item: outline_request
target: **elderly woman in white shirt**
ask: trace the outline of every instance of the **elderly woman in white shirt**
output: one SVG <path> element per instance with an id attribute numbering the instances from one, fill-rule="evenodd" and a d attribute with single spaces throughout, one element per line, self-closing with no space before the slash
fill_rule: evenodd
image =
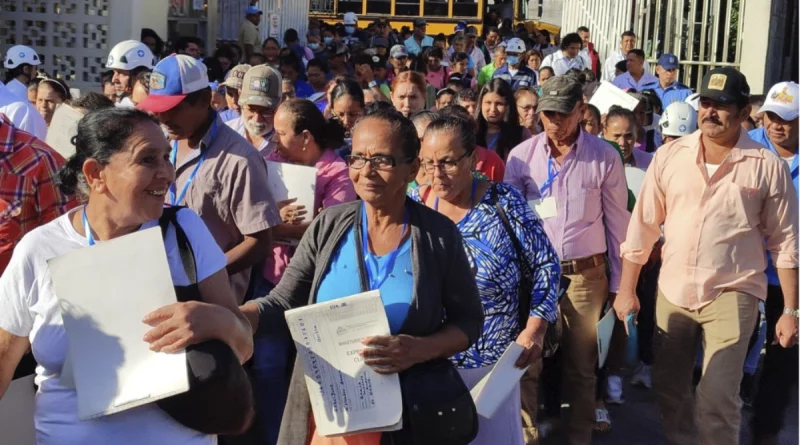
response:
<path id="1" fill-rule="evenodd" d="M 116 108 L 90 113 L 78 124 L 77 151 L 59 174 L 61 190 L 67 194 L 79 193 L 86 200 L 84 205 L 27 234 L 16 247 L 10 262 L 0 281 L 0 398 L 5 393 L 15 368 L 26 350 L 30 347 L 38 364 L 36 380 L 39 386 L 34 414 L 39 445 L 115 444 L 119 445 L 155 443 L 191 445 L 213 445 L 217 438 L 184 427 L 154 404 L 147 404 L 105 417 L 84 421 L 78 420 L 77 391 L 62 380 L 61 372 L 67 355 L 68 341 L 47 261 L 70 252 L 158 225 L 163 209 L 165 193 L 174 183 L 174 169 L 169 160 L 170 148 L 159 125 L 142 111 Z M 200 301 L 170 304 L 146 316 L 142 322 L 152 326 L 142 341 L 149 342 L 151 350 L 169 353 L 184 349 L 190 345 L 214 339 L 226 343 L 242 363 L 252 355 L 252 334 L 250 325 L 238 309 L 228 281 L 225 256 L 198 215 L 187 209 L 178 209 L 175 219 L 187 238 L 194 256 Z M 184 287 L 191 284 L 183 266 L 177 245 L 177 229 L 170 224 L 165 237 L 167 257 L 174 285 Z"/>

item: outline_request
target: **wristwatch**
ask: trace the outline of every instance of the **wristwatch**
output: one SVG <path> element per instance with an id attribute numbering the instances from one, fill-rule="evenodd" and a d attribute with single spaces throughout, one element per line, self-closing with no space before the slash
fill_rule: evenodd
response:
<path id="1" fill-rule="evenodd" d="M 800 310 L 795 310 L 787 308 L 784 308 L 783 313 L 783 314 L 787 315 L 791 315 L 797 318 L 800 318 Z"/>
<path id="2" fill-rule="evenodd" d="M 378 87 L 378 82 L 374 80 L 368 83 L 368 87 L 370 88 L 374 88 Z"/>

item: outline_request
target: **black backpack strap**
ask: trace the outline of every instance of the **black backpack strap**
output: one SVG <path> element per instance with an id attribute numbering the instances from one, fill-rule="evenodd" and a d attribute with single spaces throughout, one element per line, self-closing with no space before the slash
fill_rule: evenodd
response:
<path id="1" fill-rule="evenodd" d="M 499 202 L 498 196 L 495 183 L 490 186 L 491 198 L 494 204 L 502 224 L 510 239 L 514 248 L 517 258 L 519 264 L 521 277 L 519 289 L 524 291 L 528 295 L 523 295 L 519 291 L 519 317 L 520 329 L 524 329 L 527 324 L 527 320 L 529 316 L 531 303 L 531 297 L 530 292 L 533 287 L 533 279 L 532 268 L 525 255 L 523 246 L 516 235 L 506 214 Z"/>
<path id="2" fill-rule="evenodd" d="M 190 284 L 197 284 L 197 274 L 195 258 L 191 245 L 186 234 L 179 224 L 177 218 L 178 211 L 186 207 L 178 206 L 172 207 L 165 207 L 159 221 L 159 225 L 162 231 L 162 236 L 166 239 L 167 229 L 170 224 L 175 227 L 177 246 L 185 272 L 189 280 Z"/>

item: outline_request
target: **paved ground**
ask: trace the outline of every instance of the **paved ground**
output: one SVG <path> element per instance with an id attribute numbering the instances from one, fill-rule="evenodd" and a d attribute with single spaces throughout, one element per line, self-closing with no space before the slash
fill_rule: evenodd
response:
<path id="1" fill-rule="evenodd" d="M 612 417 L 612 430 L 605 434 L 595 435 L 593 445 L 661 445 L 665 443 L 658 413 L 653 396 L 652 391 L 628 386 L 625 391 L 627 400 L 625 404 L 620 406 L 608 406 Z M 787 413 L 784 427 L 779 438 L 781 445 L 798 445 L 798 391 L 796 387 L 790 390 L 794 393 L 794 399 L 790 408 Z M 750 445 L 747 432 L 748 419 L 751 413 L 743 409 L 742 445 Z M 556 435 L 543 441 L 543 445 L 556 445 L 564 443 L 562 436 Z"/>

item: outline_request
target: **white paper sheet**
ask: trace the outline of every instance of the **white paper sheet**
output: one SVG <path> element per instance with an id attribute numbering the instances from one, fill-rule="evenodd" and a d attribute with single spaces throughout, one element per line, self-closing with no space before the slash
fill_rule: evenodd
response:
<path id="1" fill-rule="evenodd" d="M 602 115 L 607 114 L 612 105 L 617 105 L 633 111 L 639 102 L 634 98 L 608 81 L 603 81 L 590 100 L 590 104 L 596 106 Z"/>
<path id="2" fill-rule="evenodd" d="M 79 121 L 83 118 L 84 114 L 72 107 L 66 104 L 62 104 L 54 112 L 47 134 L 45 142 L 54 149 L 66 159 L 73 155 L 76 150 L 75 145 L 72 144 L 71 140 L 77 133 L 77 126 Z"/>
<path id="3" fill-rule="evenodd" d="M 317 172 L 316 167 L 311 167 L 281 162 L 267 161 L 269 191 L 276 202 L 294 198 L 298 200 L 291 205 L 303 205 L 307 213 L 303 222 L 310 222 L 316 213 L 315 204 L 315 195 Z M 297 245 L 299 240 L 275 240 L 282 244 Z"/>
<path id="4" fill-rule="evenodd" d="M 617 320 L 615 311 L 611 307 L 596 325 L 598 348 L 598 368 L 602 368 L 604 365 L 607 358 L 611 343 L 611 340 L 616 320 Z"/>
<path id="5" fill-rule="evenodd" d="M 309 393 L 317 431 L 321 436 L 333 436 L 368 431 L 387 431 L 400 429 L 402 417 L 402 398 L 398 374 L 380 375 L 364 364 L 359 352 L 363 347 L 361 341 L 364 337 L 391 334 L 384 307 L 378 290 L 287 311 L 285 316 L 302 364 Z"/>
<path id="6" fill-rule="evenodd" d="M 637 198 L 643 184 L 645 176 L 645 171 L 635 167 L 627 166 L 625 168 L 625 173 L 628 189 L 630 189 Z"/>
<path id="7" fill-rule="evenodd" d="M 189 387 L 185 352 L 171 354 L 152 352 L 142 336 L 152 328 L 141 321 L 147 313 L 177 301 L 174 290 L 160 228 L 154 227 L 75 251 L 48 261 L 69 344 L 68 360 L 71 364 L 78 400 L 78 414 L 80 419 L 85 420 L 121 411 L 187 391 Z"/>
<path id="8" fill-rule="evenodd" d="M 471 389 L 470 393 L 475 403 L 478 414 L 487 419 L 491 419 L 499 407 L 508 397 L 528 368 L 516 368 L 515 363 L 525 348 L 516 343 L 511 343 L 492 370 Z"/>
<path id="9" fill-rule="evenodd" d="M 34 418 L 35 397 L 34 380 L 34 374 L 11 381 L 0 403 L 0 445 L 36 445 Z"/>

